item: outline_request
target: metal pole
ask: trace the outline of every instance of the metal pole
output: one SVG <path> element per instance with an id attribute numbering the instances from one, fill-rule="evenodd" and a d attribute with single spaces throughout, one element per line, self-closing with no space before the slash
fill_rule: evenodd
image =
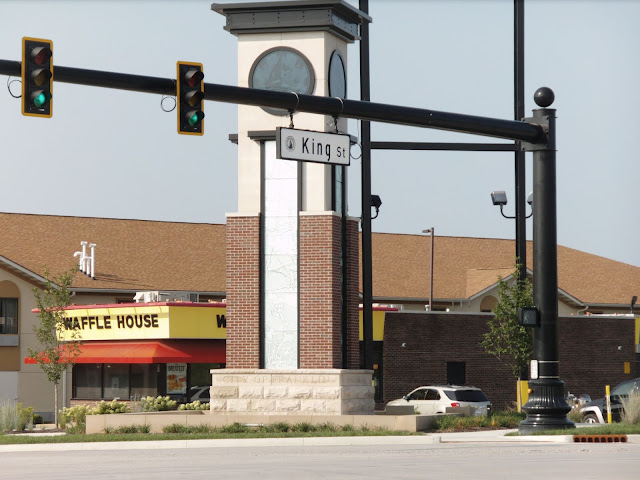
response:
<path id="1" fill-rule="evenodd" d="M 433 282 L 434 260 L 434 226 L 429 229 L 423 230 L 422 233 L 430 233 L 430 242 L 431 246 L 430 251 L 430 278 L 429 301 L 429 312 L 433 311 Z"/>
<path id="2" fill-rule="evenodd" d="M 371 133 L 370 122 L 363 120 L 361 124 L 361 147 L 362 151 L 361 164 L 362 238 L 362 260 L 363 334 L 363 357 L 361 363 L 365 369 L 373 369 L 373 351 L 372 278 L 372 245 L 371 222 Z M 370 101 L 370 72 L 369 49 L 369 23 L 365 21 L 360 25 L 360 96 L 362 101 L 366 102 Z M 368 0 L 360 0 L 359 8 L 364 14 L 368 15 Z"/>
<path id="3" fill-rule="evenodd" d="M 348 118 L 446 130 L 529 142 L 534 144 L 544 140 L 544 134 L 538 125 L 522 122 L 417 108 L 352 100 L 256 89 L 250 88 L 204 83 L 205 100 L 267 107 L 282 108 L 296 112 L 306 112 Z M 54 81 L 92 86 L 175 96 L 176 92 L 175 80 L 119 73 L 89 70 L 70 67 L 55 66 Z M 20 62 L 0 59 L 0 74 L 20 77 L 21 72 Z M 368 94 L 368 84 L 365 89 Z"/>
<path id="4" fill-rule="evenodd" d="M 570 409 L 564 398 L 564 383 L 559 377 L 557 330 L 558 303 L 557 254 L 556 172 L 556 110 L 548 108 L 553 102 L 555 94 L 549 89 L 544 87 L 536 91 L 535 99 L 537 104 L 544 108 L 534 109 L 534 120 L 539 120 L 542 125 L 548 122 L 548 145 L 543 149 L 534 151 L 533 158 L 534 203 L 533 230 L 534 252 L 533 262 L 534 268 L 534 304 L 538 311 L 539 325 L 534 328 L 534 360 L 537 364 L 537 375 L 532 372 L 529 388 L 533 389 L 529 399 L 522 409 L 528 417 L 520 423 L 519 432 L 525 434 L 543 430 L 574 428 L 574 424 L 565 418 Z"/>
<path id="5" fill-rule="evenodd" d="M 516 256 L 519 264 L 518 279 L 522 283 L 526 277 L 526 264 L 527 260 L 526 243 L 526 175 L 525 152 L 517 149 L 515 155 L 515 222 Z M 524 0 L 514 0 L 514 112 L 515 120 L 522 121 L 524 114 Z"/>
<path id="6" fill-rule="evenodd" d="M 430 293 L 429 306 L 430 312 L 433 311 L 433 290 L 434 268 L 434 227 L 431 227 L 430 232 L 431 230 L 431 250 L 430 255 L 431 253 L 430 264 Z"/>

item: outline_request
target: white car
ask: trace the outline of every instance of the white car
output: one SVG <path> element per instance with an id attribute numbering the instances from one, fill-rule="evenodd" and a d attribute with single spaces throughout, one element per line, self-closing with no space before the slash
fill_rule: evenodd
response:
<path id="1" fill-rule="evenodd" d="M 446 409 L 452 407 L 471 407 L 473 415 L 490 415 L 491 411 L 491 404 L 486 395 L 478 388 L 467 386 L 446 385 L 444 386 L 422 386 L 417 388 L 401 399 L 390 401 L 387 405 L 395 406 L 398 405 L 413 405 L 416 413 L 423 414 L 442 414 L 446 413 Z"/>

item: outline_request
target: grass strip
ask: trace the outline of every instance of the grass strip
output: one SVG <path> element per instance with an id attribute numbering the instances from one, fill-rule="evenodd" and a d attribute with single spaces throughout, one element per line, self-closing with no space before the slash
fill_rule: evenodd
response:
<path id="1" fill-rule="evenodd" d="M 370 430 L 366 431 L 325 431 L 303 432 L 257 432 L 231 433 L 169 433 L 153 434 L 149 433 L 115 434 L 70 434 L 51 436 L 37 434 L 31 435 L 18 434 L 0 435 L 0 444 L 4 445 L 15 444 L 36 444 L 69 443 L 113 442 L 126 441 L 188 440 L 207 439 L 241 439 L 264 438 L 292 438 L 315 437 L 344 437 L 367 436 L 404 436 L 422 434 L 413 432 L 382 430 Z"/>

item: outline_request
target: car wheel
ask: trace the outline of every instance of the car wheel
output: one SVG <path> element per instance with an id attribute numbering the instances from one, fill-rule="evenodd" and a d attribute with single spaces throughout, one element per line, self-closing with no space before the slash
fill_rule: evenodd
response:
<path id="1" fill-rule="evenodd" d="M 599 421 L 596 415 L 592 413 L 588 413 L 590 414 L 586 414 L 583 419 L 583 422 L 589 424 L 597 424 L 600 422 Z"/>

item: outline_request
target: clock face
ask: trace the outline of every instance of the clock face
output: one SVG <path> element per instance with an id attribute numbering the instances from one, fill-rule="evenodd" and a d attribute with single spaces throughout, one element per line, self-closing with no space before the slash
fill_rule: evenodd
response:
<path id="1" fill-rule="evenodd" d="M 276 47 L 265 52 L 253 63 L 249 78 L 249 87 L 286 92 L 295 92 L 301 94 L 311 94 L 314 88 L 315 77 L 312 65 L 306 57 L 294 49 L 283 47 Z"/>
<path id="2" fill-rule="evenodd" d="M 332 54 L 329 65 L 328 86 L 330 97 L 338 97 L 343 99 L 346 98 L 346 74 L 344 62 L 342 57 L 338 50 L 335 50 Z"/>

